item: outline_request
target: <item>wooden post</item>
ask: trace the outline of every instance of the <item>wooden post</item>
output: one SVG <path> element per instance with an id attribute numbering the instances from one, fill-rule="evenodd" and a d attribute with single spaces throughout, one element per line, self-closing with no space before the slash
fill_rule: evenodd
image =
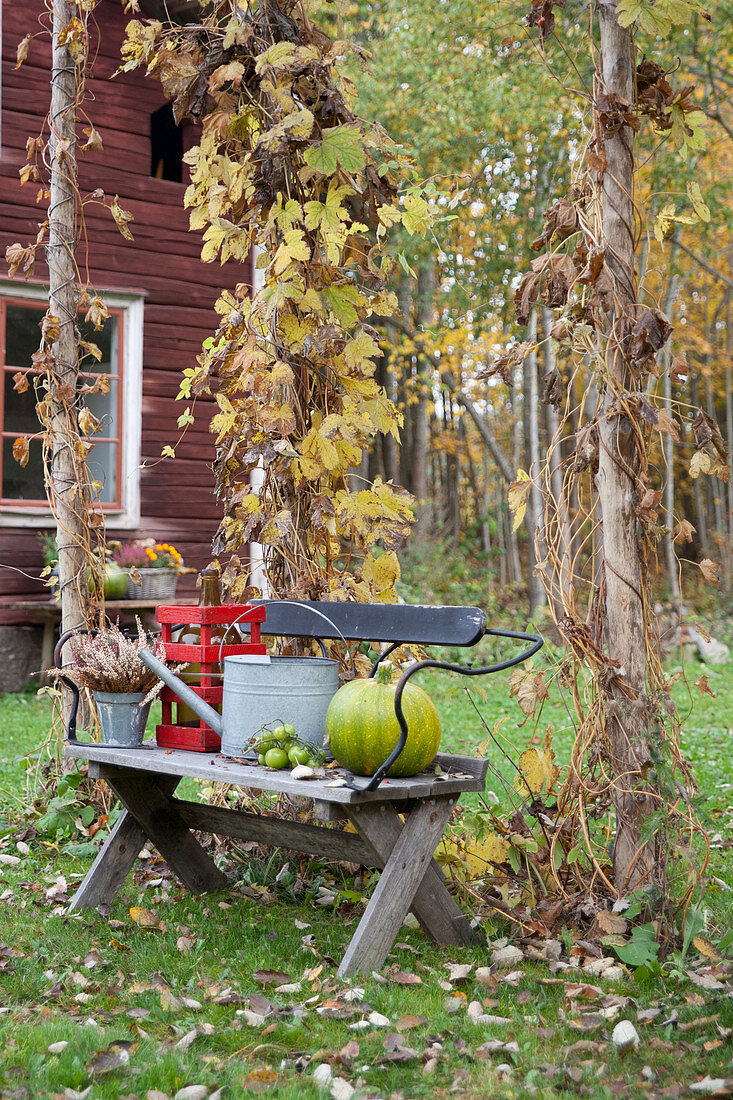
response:
<path id="1" fill-rule="evenodd" d="M 46 253 L 49 270 L 49 312 L 59 319 L 59 336 L 52 348 L 58 364 L 57 376 L 50 394 L 54 407 L 50 480 L 47 489 L 56 520 L 62 616 L 61 632 L 86 624 L 87 584 L 84 547 L 84 495 L 78 479 L 77 465 L 81 460 L 74 450 L 77 434 L 74 411 L 65 395 L 76 392 L 78 375 L 76 324 L 75 257 L 76 162 L 75 158 L 76 68 L 68 47 L 60 43 L 60 36 L 68 26 L 75 11 L 67 0 L 53 0 L 53 46 L 49 150 L 50 170 L 49 237 Z"/>
<path id="2" fill-rule="evenodd" d="M 605 697 L 617 825 L 613 858 L 616 887 L 622 895 L 644 886 L 663 883 L 666 872 L 654 839 L 641 844 L 645 823 L 658 807 L 641 774 L 649 758 L 644 607 L 643 596 L 645 581 L 642 572 L 635 508 L 636 475 L 639 468 L 639 427 L 615 400 L 622 394 L 638 389 L 638 381 L 623 351 L 624 329 L 632 318 L 635 301 L 633 178 L 634 158 L 633 130 L 625 124 L 603 142 L 607 166 L 603 176 L 602 225 L 605 260 L 614 283 L 614 306 L 607 323 L 605 385 L 600 422 L 599 470 L 596 481 L 602 511 L 605 596 L 603 616 L 603 642 L 608 656 L 619 663 L 619 678 L 636 698 L 631 701 L 618 685 L 611 684 Z M 618 25 L 616 0 L 599 0 L 600 48 L 599 90 L 631 105 L 634 99 L 635 55 L 630 29 Z"/>

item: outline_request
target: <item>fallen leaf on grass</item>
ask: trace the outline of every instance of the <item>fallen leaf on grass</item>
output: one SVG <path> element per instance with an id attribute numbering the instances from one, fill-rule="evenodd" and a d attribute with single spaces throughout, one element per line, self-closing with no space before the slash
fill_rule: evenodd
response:
<path id="1" fill-rule="evenodd" d="M 598 928 L 604 935 L 623 934 L 627 931 L 628 925 L 628 921 L 620 914 L 612 912 L 608 910 L 602 910 L 596 914 L 595 921 Z"/>
<path id="2" fill-rule="evenodd" d="M 422 979 L 414 973 L 398 970 L 393 972 L 389 970 L 388 975 L 389 979 L 397 984 L 404 985 L 422 985 Z"/>
<path id="3" fill-rule="evenodd" d="M 159 921 L 157 915 L 151 910 L 134 906 L 129 909 L 129 913 L 132 920 L 141 927 L 159 929 Z"/>
<path id="4" fill-rule="evenodd" d="M 352 1068 L 354 1060 L 359 1056 L 360 1050 L 360 1046 L 354 1039 L 345 1044 L 338 1052 L 338 1060 L 347 1070 Z"/>
<path id="5" fill-rule="evenodd" d="M 427 1019 L 421 1016 L 412 1014 L 406 1014 L 398 1019 L 396 1022 L 396 1027 L 400 1032 L 404 1032 L 427 1023 Z"/>
<path id="6" fill-rule="evenodd" d="M 565 998 L 573 1000 L 580 999 L 587 1000 L 591 1000 L 601 996 L 603 992 L 601 988 L 593 985 L 582 983 L 572 983 L 568 982 L 565 986 Z"/>
<path id="7" fill-rule="evenodd" d="M 689 1085 L 690 1091 L 702 1094 L 728 1096 L 733 1088 L 733 1078 L 725 1079 L 714 1079 L 707 1075 L 705 1078 Z"/>
<path id="8" fill-rule="evenodd" d="M 94 1076 L 101 1076 L 130 1064 L 131 1055 L 137 1048 L 137 1044 L 129 1041 L 120 1040 L 111 1042 L 109 1046 L 95 1055 L 85 1065 L 86 1071 Z"/>
<path id="9" fill-rule="evenodd" d="M 720 956 L 713 944 L 708 940 L 703 937 L 698 935 L 693 937 L 693 944 L 700 954 L 714 961 L 720 960 Z"/>
<path id="10" fill-rule="evenodd" d="M 259 1092 L 263 1092 L 277 1084 L 279 1080 L 278 1074 L 270 1068 L 262 1068 L 251 1071 L 241 1082 L 243 1087 L 250 1091 Z"/>
<path id="11" fill-rule="evenodd" d="M 443 965 L 448 971 L 448 982 L 455 983 L 466 980 L 468 976 L 473 968 L 473 964 L 447 963 Z"/>
<path id="12" fill-rule="evenodd" d="M 289 983 L 293 981 L 292 977 L 288 974 L 280 971 L 262 970 L 258 970 L 253 975 L 253 980 L 262 985 L 267 985 L 271 984 L 278 985 Z"/>
<path id="13" fill-rule="evenodd" d="M 713 977 L 709 975 L 689 970 L 686 973 L 690 981 L 695 985 L 701 988 L 709 990 L 721 990 L 725 988 L 724 984 Z"/>

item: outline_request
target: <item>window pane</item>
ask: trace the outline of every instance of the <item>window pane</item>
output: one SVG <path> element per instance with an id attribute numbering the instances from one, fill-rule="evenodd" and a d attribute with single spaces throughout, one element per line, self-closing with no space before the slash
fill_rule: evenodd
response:
<path id="1" fill-rule="evenodd" d="M 3 475 L 2 496 L 9 499 L 39 502 L 46 500 L 43 476 L 42 447 L 40 441 L 31 441 L 29 462 L 25 467 L 21 467 L 13 457 L 13 439 L 5 438 L 3 442 Z"/>
<path id="2" fill-rule="evenodd" d="M 36 434 L 41 428 L 35 411 L 36 399 L 32 383 L 28 390 L 22 394 L 15 390 L 11 373 L 6 373 L 4 380 L 4 431 L 19 434 Z"/>
<path id="3" fill-rule="evenodd" d="M 91 451 L 87 460 L 91 478 L 102 483 L 99 493 L 100 500 L 104 503 L 114 502 L 117 498 L 117 443 L 96 443 Z"/>
<path id="4" fill-rule="evenodd" d="M 6 308 L 6 346 L 5 365 L 16 369 L 30 367 L 33 354 L 39 350 L 41 339 L 40 323 L 45 315 L 45 307 L 28 307 L 9 303 Z"/>
<path id="5" fill-rule="evenodd" d="M 96 331 L 91 323 L 86 323 L 81 315 L 79 319 L 79 327 L 82 340 L 97 346 L 102 353 L 102 359 L 98 362 L 94 356 L 80 348 L 80 354 L 85 355 L 82 367 L 83 372 L 118 373 L 118 319 L 117 315 L 110 315 L 101 331 Z"/>
<path id="6" fill-rule="evenodd" d="M 106 437 L 113 437 L 117 435 L 117 415 L 118 383 L 114 378 L 110 383 L 110 391 L 106 394 L 88 394 L 83 397 L 83 403 L 95 416 L 103 421 L 100 434 Z M 92 383 L 93 378 L 87 378 L 83 380 Z"/>

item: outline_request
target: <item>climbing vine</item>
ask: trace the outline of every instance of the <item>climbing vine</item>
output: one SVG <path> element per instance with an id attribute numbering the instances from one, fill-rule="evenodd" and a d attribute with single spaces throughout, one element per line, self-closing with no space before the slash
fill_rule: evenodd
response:
<path id="1" fill-rule="evenodd" d="M 695 11 L 709 18 L 697 4 L 621 0 L 597 5 L 601 47 L 591 46 L 595 70 L 587 139 L 572 167 L 570 191 L 548 207 L 543 231 L 531 246 L 539 254 L 516 286 L 516 319 L 524 325 L 535 308 L 554 311 L 547 336 L 552 364 L 545 377 L 544 400 L 557 408 L 561 423 L 542 474 L 544 520 L 538 538 L 538 559 L 550 606 L 567 653 L 559 674 L 575 705 L 577 732 L 568 777 L 557 801 L 566 851 L 580 841 L 591 858 L 594 887 L 622 893 L 643 892 L 650 911 L 669 916 L 672 896 L 686 908 L 701 876 L 695 836 L 702 838 L 704 871 L 706 838 L 696 810 L 694 780 L 680 750 L 680 718 L 671 697 L 672 677 L 665 672 L 650 582 L 655 557 L 669 522 L 677 543 L 691 537 L 688 521 L 660 514 L 662 495 L 649 454 L 655 435 L 679 441 L 682 421 L 687 420 L 696 445 L 693 465 L 726 481 L 730 474 L 719 429 L 704 411 L 672 407 L 655 395 L 655 383 L 665 370 L 687 373 L 684 351 L 664 355 L 674 327 L 667 316 L 638 286 L 634 254 L 647 223 L 634 162 L 634 136 L 649 118 L 656 140 L 669 136 L 685 161 L 704 150 L 705 137 L 693 87 L 673 88 L 668 68 L 647 56 L 637 57 L 629 27 L 637 23 L 643 32 L 667 33 L 673 23 L 687 24 Z M 711 218 L 697 182 L 688 183 L 682 213 L 669 198 L 657 211 L 652 230 L 660 243 L 669 237 L 675 221 L 692 224 Z M 551 3 L 533 4 L 529 23 L 538 27 L 543 48 L 556 26 Z M 521 517 L 532 481 L 522 470 L 510 493 L 510 507 Z M 560 493 L 553 475 L 563 439 L 573 438 L 572 456 L 564 463 Z M 716 582 L 716 564 L 705 559 L 699 565 L 707 580 Z M 680 890 L 669 890 L 672 871 L 681 877 Z M 609 853 L 607 840 L 615 828 L 615 839 Z M 618 75 L 626 70 L 626 91 Z"/>
<path id="2" fill-rule="evenodd" d="M 218 299 L 219 327 L 205 343 L 197 364 L 184 368 L 179 397 L 187 403 L 178 424 L 192 423 L 196 397 L 212 391 L 219 408 L 210 425 L 216 436 L 216 488 L 225 512 L 214 543 L 215 552 L 232 555 L 225 572 L 235 599 L 253 590 L 243 550 L 252 540 L 262 545 L 270 590 L 282 597 L 394 601 L 399 569 L 396 553 L 412 523 L 411 497 L 392 482 L 354 483 L 353 473 L 376 432 L 397 435 L 403 418 L 373 377 L 380 352 L 379 334 L 369 321 L 395 314 L 398 300 L 387 284 L 396 259 L 383 248 L 392 226 L 425 237 L 439 214 L 435 187 L 416 184 L 409 162 L 380 126 L 356 115 L 356 88 L 346 73 L 346 60 L 363 58 L 357 45 L 331 39 L 312 21 L 310 5 L 293 0 L 235 5 L 215 0 L 199 24 L 177 27 L 152 20 L 130 22 L 123 50 L 123 70 L 145 65 L 172 100 L 176 120 L 188 117 L 201 124 L 200 143 L 186 154 L 192 177 L 185 196 L 192 229 L 203 233 L 202 260 L 243 262 L 255 249 L 262 285 L 252 298 L 245 282 Z M 251 474 L 261 468 L 262 487 L 252 487 Z"/>

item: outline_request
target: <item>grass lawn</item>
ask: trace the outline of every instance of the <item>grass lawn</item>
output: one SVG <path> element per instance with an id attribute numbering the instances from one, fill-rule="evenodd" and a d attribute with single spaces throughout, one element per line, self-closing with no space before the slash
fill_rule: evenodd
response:
<path id="1" fill-rule="evenodd" d="M 508 924 L 486 925 L 490 948 L 437 948 L 419 930 L 407 924 L 382 972 L 350 986 L 335 979 L 335 967 L 358 920 L 368 880 L 285 853 L 253 860 L 241 847 L 227 857 L 233 885 L 227 894 L 196 898 L 186 895 L 153 854 L 142 860 L 109 911 L 67 915 L 65 904 L 93 857 L 69 849 L 69 838 L 29 830 L 24 777 L 28 754 L 38 753 L 49 725 L 49 701 L 25 695 L 4 697 L 0 710 L 0 1097 L 150 1098 L 239 1097 L 262 1091 L 282 1098 L 371 1096 L 407 1100 L 420 1097 L 678 1097 L 711 1094 L 715 1080 L 733 1082 L 733 999 L 729 972 L 705 954 L 731 924 L 733 808 L 733 667 L 694 670 L 691 682 L 704 670 L 717 697 L 700 696 L 684 723 L 684 748 L 695 769 L 712 821 L 712 883 L 705 898 L 708 925 L 685 959 L 675 956 L 656 973 L 625 970 L 612 982 L 566 965 L 583 957 L 569 954 L 582 930 L 569 931 L 557 947 L 561 964 L 532 959 L 532 946 L 512 939 Z M 460 685 L 431 673 L 419 680 L 439 703 L 445 729 L 444 748 L 470 752 L 487 734 Z M 516 728 L 521 715 L 509 693 L 506 673 L 485 680 L 486 700 L 475 697 L 489 727 L 506 714 L 501 731 L 514 745 L 513 758 L 527 746 L 533 730 Z M 543 710 L 540 732 L 551 722 L 559 764 L 566 759 L 572 730 L 561 700 L 554 696 Z M 492 745 L 490 786 L 503 801 L 512 772 L 503 755 Z M 634 1025 L 640 1042 L 623 1050 L 610 1037 L 621 1020 Z M 524 951 L 515 963 L 490 968 L 493 951 L 506 944 Z M 676 700 L 686 714 L 688 692 L 678 683 Z"/>

